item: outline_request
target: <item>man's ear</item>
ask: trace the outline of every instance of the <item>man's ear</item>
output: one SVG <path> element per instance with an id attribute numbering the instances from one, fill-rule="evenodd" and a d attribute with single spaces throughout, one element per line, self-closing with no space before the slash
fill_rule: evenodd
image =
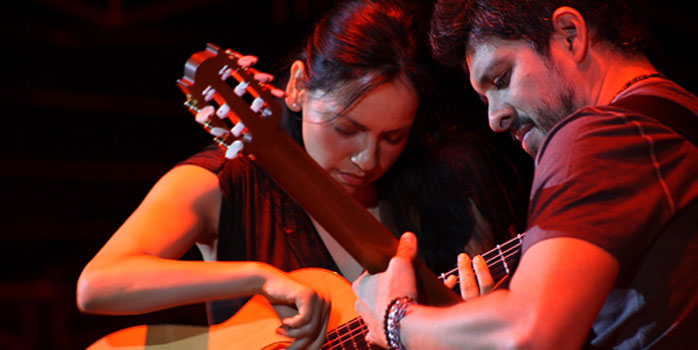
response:
<path id="1" fill-rule="evenodd" d="M 306 80 L 305 67 L 304 63 L 297 59 L 291 66 L 290 71 L 290 75 L 288 83 L 286 87 L 286 94 L 285 101 L 288 108 L 295 112 L 300 112 L 302 109 L 302 105 L 307 92 L 305 85 Z"/>
<path id="2" fill-rule="evenodd" d="M 552 16 L 552 24 L 554 29 L 551 40 L 561 40 L 576 62 L 582 62 L 586 56 L 590 41 L 588 28 L 582 15 L 576 10 L 570 7 L 564 6 L 555 10 Z"/>

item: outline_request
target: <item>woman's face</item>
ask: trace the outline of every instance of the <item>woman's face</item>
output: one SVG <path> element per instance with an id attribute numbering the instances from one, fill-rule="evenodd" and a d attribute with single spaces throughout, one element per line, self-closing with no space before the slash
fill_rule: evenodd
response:
<path id="1" fill-rule="evenodd" d="M 309 92 L 303 100 L 302 105 L 303 116 L 302 135 L 306 150 L 310 156 L 350 193 L 356 197 L 368 198 L 374 194 L 373 183 L 387 172 L 397 159 L 405 147 L 418 105 L 418 95 L 403 77 L 391 82 L 382 84 L 361 97 L 345 110 L 340 97 L 342 88 L 331 94 L 324 94 L 320 91 Z"/>

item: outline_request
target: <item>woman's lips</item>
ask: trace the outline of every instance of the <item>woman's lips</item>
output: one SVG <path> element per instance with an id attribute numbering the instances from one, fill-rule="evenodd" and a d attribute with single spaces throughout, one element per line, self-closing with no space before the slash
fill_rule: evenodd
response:
<path id="1" fill-rule="evenodd" d="M 365 176 L 349 173 L 338 171 L 338 176 L 343 183 L 347 185 L 353 186 L 357 186 L 362 185 L 364 184 L 366 180 Z"/>

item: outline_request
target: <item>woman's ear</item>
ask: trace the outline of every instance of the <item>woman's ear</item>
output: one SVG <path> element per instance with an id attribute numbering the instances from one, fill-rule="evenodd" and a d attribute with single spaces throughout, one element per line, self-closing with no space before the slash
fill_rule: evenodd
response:
<path id="1" fill-rule="evenodd" d="M 286 87 L 286 94 L 285 101 L 288 108 L 295 112 L 300 112 L 307 92 L 305 85 L 306 80 L 305 67 L 304 63 L 297 59 L 291 66 L 290 71 L 290 75 L 288 83 Z"/>
<path id="2" fill-rule="evenodd" d="M 564 6 L 555 10 L 552 16 L 552 22 L 554 30 L 552 40 L 564 40 L 563 44 L 576 62 L 582 62 L 586 56 L 588 48 L 590 44 L 589 31 L 583 16 L 576 10 L 570 7 Z"/>

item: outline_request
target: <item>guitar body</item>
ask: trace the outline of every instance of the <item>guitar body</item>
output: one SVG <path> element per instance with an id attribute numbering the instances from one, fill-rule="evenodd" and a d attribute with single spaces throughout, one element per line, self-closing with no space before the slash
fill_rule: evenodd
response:
<path id="1" fill-rule="evenodd" d="M 110 349 L 131 350 L 180 349 L 184 350 L 197 349 L 219 350 L 226 349 L 253 349 L 268 350 L 285 348 L 292 342 L 290 338 L 278 335 L 275 331 L 281 324 L 278 316 L 264 296 L 256 295 L 249 301 L 232 317 L 223 323 L 208 327 L 176 325 L 143 325 L 127 328 L 110 334 L 98 340 L 87 349 L 91 350 Z M 359 317 L 354 308 L 356 300 L 349 282 L 336 273 L 318 268 L 308 268 L 290 272 L 291 277 L 331 297 L 332 307 L 328 327 L 329 332 Z"/>

